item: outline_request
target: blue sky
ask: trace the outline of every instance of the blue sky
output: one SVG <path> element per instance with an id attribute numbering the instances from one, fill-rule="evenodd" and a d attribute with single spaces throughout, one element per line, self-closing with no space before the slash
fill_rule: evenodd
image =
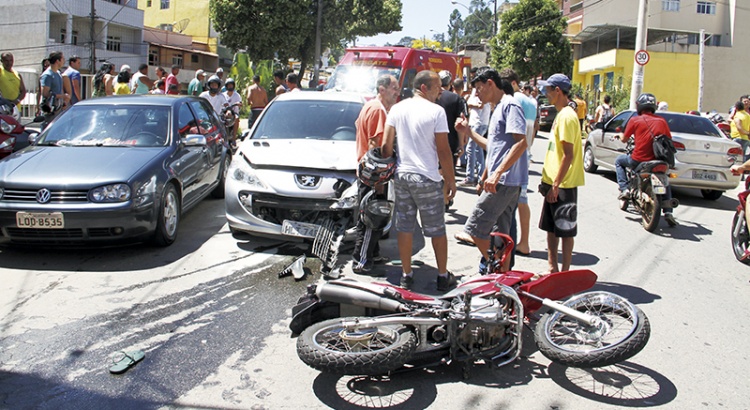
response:
<path id="1" fill-rule="evenodd" d="M 373 37 L 360 38 L 356 41 L 358 46 L 373 45 L 381 46 L 387 43 L 395 44 L 402 38 L 408 36 L 416 38 L 426 37 L 431 38 L 438 33 L 448 33 L 448 24 L 450 15 L 454 9 L 458 9 L 464 18 L 469 14 L 468 10 L 460 5 L 453 5 L 450 0 L 402 0 L 402 19 L 401 24 L 404 30 L 388 34 L 383 34 Z M 469 6 L 471 0 L 460 0 L 459 3 Z M 497 0 L 498 5 L 505 0 Z M 491 8 L 493 2 L 489 2 Z"/>

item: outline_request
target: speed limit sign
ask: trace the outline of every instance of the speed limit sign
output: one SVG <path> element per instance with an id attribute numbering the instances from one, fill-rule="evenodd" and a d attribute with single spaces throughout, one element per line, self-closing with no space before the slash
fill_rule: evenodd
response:
<path id="1" fill-rule="evenodd" d="M 649 53 L 645 50 L 639 50 L 635 55 L 635 62 L 640 65 L 644 66 L 649 62 L 650 58 L 650 57 Z"/>

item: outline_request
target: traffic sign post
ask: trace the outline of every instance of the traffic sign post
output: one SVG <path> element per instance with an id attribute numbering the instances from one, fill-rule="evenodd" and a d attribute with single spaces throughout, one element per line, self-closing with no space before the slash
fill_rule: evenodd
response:
<path id="1" fill-rule="evenodd" d="M 644 66 L 649 62 L 650 58 L 650 57 L 649 53 L 645 50 L 640 50 L 635 53 L 635 61 L 638 65 L 643 66 Z"/>

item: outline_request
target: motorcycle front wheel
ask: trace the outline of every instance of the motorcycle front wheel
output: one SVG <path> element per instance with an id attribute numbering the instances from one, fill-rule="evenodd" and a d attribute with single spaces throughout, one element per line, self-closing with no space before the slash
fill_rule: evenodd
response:
<path id="1" fill-rule="evenodd" d="M 649 232 L 654 232 L 659 224 L 661 213 L 661 206 L 660 199 L 653 191 L 653 189 L 650 183 L 646 183 L 644 187 L 643 186 L 642 196 L 639 200 L 641 201 L 640 209 L 642 218 L 642 226 Z"/>
<path id="2" fill-rule="evenodd" d="M 641 310 L 619 295 L 607 292 L 590 292 L 575 296 L 562 304 L 567 307 L 600 318 L 596 325 L 588 325 L 557 311 L 553 311 L 544 315 L 535 328 L 535 339 L 540 352 L 551 360 L 566 366 L 581 368 L 603 367 L 624 361 L 641 351 L 647 343 L 650 336 L 650 325 L 648 319 Z"/>
<path id="3" fill-rule="evenodd" d="M 745 264 L 750 265 L 750 258 L 745 258 L 745 254 L 750 246 L 750 231 L 749 233 L 744 212 L 738 209 L 734 216 L 732 224 L 731 233 L 732 249 L 737 260 Z"/>
<path id="4" fill-rule="evenodd" d="M 389 325 L 349 328 L 341 324 L 344 320 L 350 324 L 356 318 L 337 318 L 312 325 L 300 334 L 297 344 L 297 354 L 304 363 L 320 371 L 348 375 L 381 375 L 402 367 L 414 353 L 416 346 L 416 336 L 410 329 L 404 326 Z"/>

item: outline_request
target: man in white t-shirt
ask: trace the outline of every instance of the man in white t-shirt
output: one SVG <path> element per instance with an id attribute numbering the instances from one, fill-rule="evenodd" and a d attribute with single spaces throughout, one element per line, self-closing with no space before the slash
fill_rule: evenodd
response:
<path id="1" fill-rule="evenodd" d="M 456 278 L 447 269 L 447 242 L 444 213 L 444 203 L 455 195 L 456 187 L 452 155 L 448 139 L 448 125 L 445 110 L 435 103 L 441 91 L 440 79 L 437 73 L 426 70 L 418 73 L 414 79 L 414 97 L 394 105 L 388 115 L 383 139 L 382 152 L 384 158 L 390 157 L 394 150 L 394 141 L 398 137 L 398 154 L 397 171 L 394 183 L 396 196 L 395 207 L 396 226 L 399 254 L 402 264 L 403 273 L 400 284 L 407 289 L 412 288 L 414 281 L 411 268 L 413 233 L 416 226 L 417 212 L 419 212 L 424 237 L 430 237 L 438 270 L 437 289 L 444 292 L 456 284 Z M 443 182 L 446 188 L 443 194 Z"/>
<path id="2" fill-rule="evenodd" d="M 227 105 L 227 101 L 223 94 L 220 91 L 222 85 L 221 81 L 218 77 L 214 75 L 208 81 L 208 90 L 201 93 L 198 97 L 204 98 L 209 101 L 212 106 L 217 114 L 217 115 L 221 116 L 221 112 L 223 108 Z"/>

